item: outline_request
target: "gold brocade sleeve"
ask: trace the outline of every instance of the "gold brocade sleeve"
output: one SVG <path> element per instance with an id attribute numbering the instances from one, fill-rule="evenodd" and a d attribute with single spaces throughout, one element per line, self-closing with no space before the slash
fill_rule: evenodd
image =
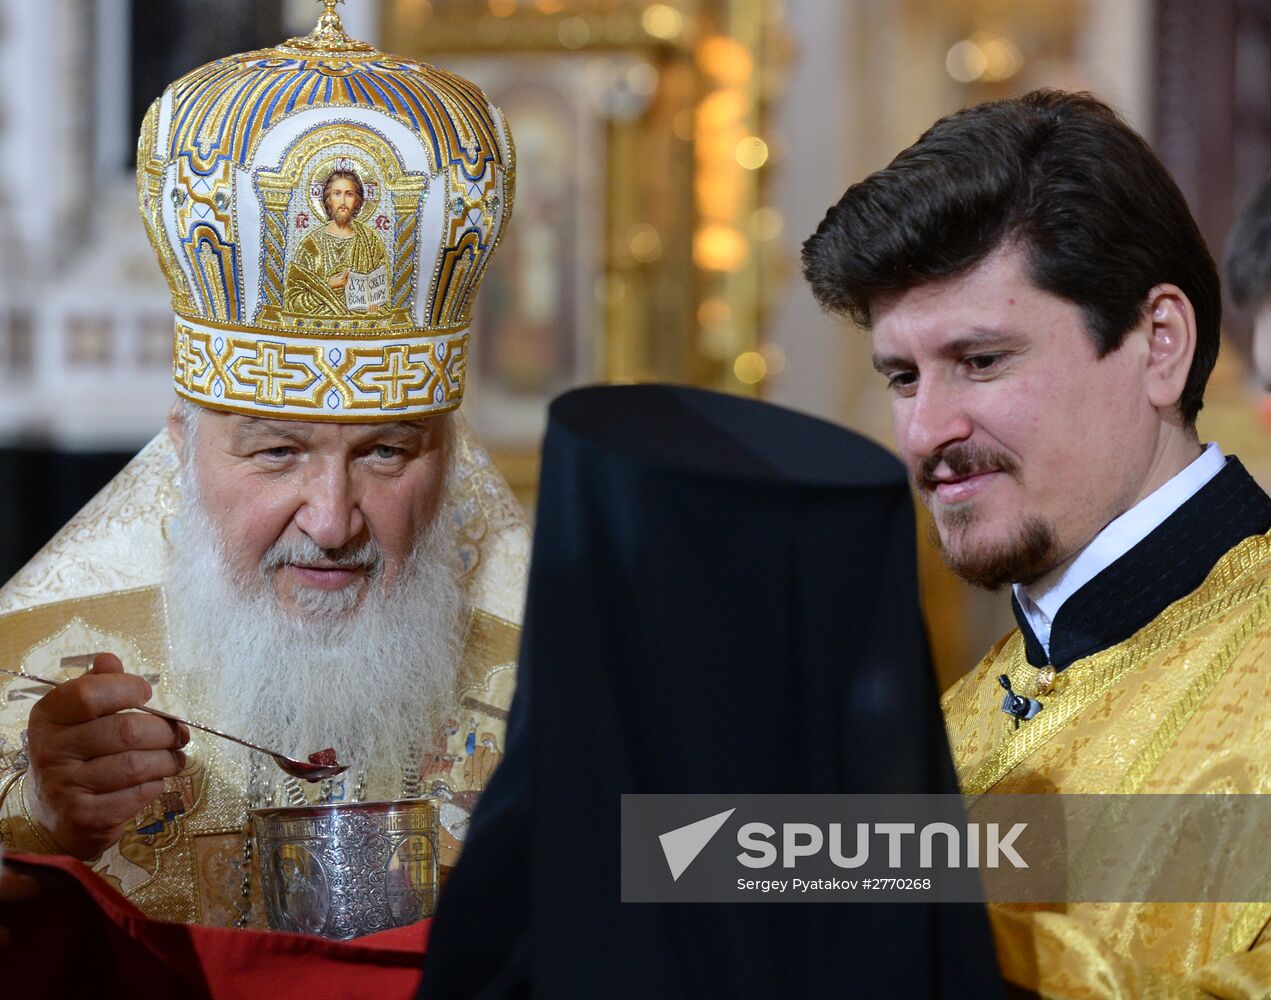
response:
<path id="1" fill-rule="evenodd" d="M 1022 913 L 990 907 L 990 919 L 1001 973 L 1009 981 L 1053 1000 L 1183 1000 L 1200 1000 L 1205 994 L 1163 972 L 1138 965 L 1104 947 L 1085 924 L 1064 914 L 1046 912 Z"/>
<path id="2" fill-rule="evenodd" d="M 1256 943 L 1250 950 L 1225 957 L 1201 968 L 1194 980 L 1207 994 L 1227 1000 L 1268 1000 L 1271 996 L 1271 924 L 1267 924 Z"/>
<path id="3" fill-rule="evenodd" d="M 152 684 L 158 681 L 166 653 L 166 635 L 163 623 L 163 598 L 158 588 L 146 587 L 109 594 L 59 601 L 0 615 L 0 666 L 60 681 L 73 678 L 89 667 L 96 652 L 109 651 Z M 22 677 L 5 676 L 0 685 L 0 835 L 6 848 L 37 854 L 65 853 L 27 812 L 24 791 L 29 762 L 25 736 L 30 709 L 47 693 L 47 686 Z"/>
<path id="4" fill-rule="evenodd" d="M 12 773 L 0 777 L 0 845 L 7 849 L 28 850 L 23 841 L 26 833 L 17 801 L 17 795 L 22 794 L 19 785 L 22 773 Z"/>
<path id="5" fill-rule="evenodd" d="M 1000 967 L 1005 978 L 1050 1000 L 1267 1000 L 1271 997 L 1271 941 L 1261 939 L 1252 950 L 1228 956 L 1200 968 L 1190 979 L 1182 979 L 1162 970 L 1132 961 L 1104 944 L 1088 924 L 1065 914 L 1049 912 L 1021 912 L 990 906 L 990 918 Z"/>
<path id="6" fill-rule="evenodd" d="M 3 797 L 0 801 L 0 840 L 5 848 L 32 854 L 62 854 L 66 853 L 27 811 L 24 794 L 26 773 L 13 775 L 3 791 Z"/>

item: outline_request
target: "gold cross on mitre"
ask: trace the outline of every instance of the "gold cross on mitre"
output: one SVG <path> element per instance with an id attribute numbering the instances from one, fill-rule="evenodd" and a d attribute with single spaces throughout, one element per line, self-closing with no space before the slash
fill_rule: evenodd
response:
<path id="1" fill-rule="evenodd" d="M 343 30 L 339 16 L 336 11 L 336 6 L 345 0 L 318 0 L 324 6 L 324 12 L 320 15 L 318 23 L 318 30 L 322 30 L 323 28 Z"/>
<path id="2" fill-rule="evenodd" d="M 324 11 L 320 16 L 314 34 L 327 35 L 337 32 L 342 35 L 344 31 L 340 18 L 335 8 L 345 0 L 318 0 L 324 6 Z"/>
<path id="3" fill-rule="evenodd" d="M 293 48 L 301 48 L 301 50 L 328 53 L 374 52 L 375 48 L 364 42 L 359 42 L 343 33 L 345 28 L 336 12 L 336 6 L 345 0 L 317 0 L 322 6 L 322 13 L 318 18 L 318 24 L 305 38 L 292 38 L 286 43 Z"/>
<path id="4" fill-rule="evenodd" d="M 376 51 L 371 45 L 347 37 L 336 7 L 345 0 L 318 0 L 324 8 L 314 29 L 308 36 L 288 40 L 287 47 L 326 54 L 370 54 Z"/>

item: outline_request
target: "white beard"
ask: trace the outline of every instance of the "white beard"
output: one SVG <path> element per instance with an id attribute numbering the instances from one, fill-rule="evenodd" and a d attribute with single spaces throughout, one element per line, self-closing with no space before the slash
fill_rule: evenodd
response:
<path id="1" fill-rule="evenodd" d="M 445 527 L 448 520 L 444 507 L 418 539 L 398 578 L 386 587 L 379 572 L 343 591 L 306 593 L 298 603 L 303 613 L 290 615 L 275 598 L 269 572 L 235 580 L 217 534 L 193 486 L 189 467 L 182 474 L 188 505 L 173 527 L 173 547 L 166 579 L 173 652 L 170 674 L 189 699 L 192 718 L 299 759 L 325 747 L 335 748 L 340 763 L 395 778 L 417 767 L 419 749 L 451 710 L 460 651 L 463 604 L 457 557 Z M 353 607 L 359 588 L 364 592 L 359 606 Z"/>

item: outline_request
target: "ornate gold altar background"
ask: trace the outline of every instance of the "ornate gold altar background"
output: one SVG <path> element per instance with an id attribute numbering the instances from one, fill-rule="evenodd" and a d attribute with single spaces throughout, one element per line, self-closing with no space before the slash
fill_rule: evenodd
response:
<path id="1" fill-rule="evenodd" d="M 765 302 L 775 284 L 773 243 L 781 220 L 762 198 L 763 167 L 773 154 L 763 136 L 764 112 L 780 82 L 787 37 L 780 27 L 782 7 L 767 0 L 694 0 L 654 4 L 641 0 L 403 0 L 384 8 L 382 47 L 436 60 L 479 82 L 510 120 L 518 148 L 518 189 L 513 224 L 480 300 L 473 332 L 472 393 L 464 408 L 523 497 L 532 498 L 545 405 L 559 391 L 582 382 L 667 380 L 753 394 L 775 354 L 758 352 Z"/>
<path id="2" fill-rule="evenodd" d="M 505 111 L 517 141 L 520 164 L 514 220 L 477 303 L 465 411 L 524 500 L 532 503 L 546 402 L 557 392 L 587 382 L 661 379 L 747 393 L 820 415 L 890 443 L 888 399 L 868 360 L 868 337 L 819 311 L 798 274 L 798 247 L 847 185 L 886 163 L 938 116 L 977 101 L 1042 86 L 1092 89 L 1109 100 L 1156 144 L 1185 191 L 1217 256 L 1236 211 L 1271 160 L 1271 22 L 1263 5 L 1240 0 L 694 0 L 348 0 L 339 8 L 348 28 L 385 49 L 442 63 L 478 82 Z M 52 449 L 133 450 L 155 430 L 170 400 L 170 305 L 136 213 L 130 158 L 140 119 L 129 121 L 169 79 L 212 57 L 272 43 L 311 26 L 321 7 L 311 0 L 9 0 L 0 5 L 0 160 L 7 168 L 0 194 L 0 515 L 14 540 L 44 538 L 12 498 L 18 475 L 4 480 L 4 446 L 33 439 Z M 928 546 L 921 552 L 924 595 L 941 681 L 950 682 L 1011 624 L 1004 595 L 973 592 L 952 579 Z M 1238 343 L 1244 328 L 1232 314 L 1237 347 L 1224 352 L 1201 426 L 1271 484 L 1271 445 Z M 33 489 L 32 510 L 69 493 L 56 483 Z"/>

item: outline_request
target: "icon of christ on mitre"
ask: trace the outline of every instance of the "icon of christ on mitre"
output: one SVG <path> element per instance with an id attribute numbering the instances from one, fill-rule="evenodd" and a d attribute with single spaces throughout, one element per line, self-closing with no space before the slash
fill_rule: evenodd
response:
<path id="1" fill-rule="evenodd" d="M 357 219 L 366 201 L 364 183 L 355 170 L 338 167 L 332 169 L 321 186 L 321 209 L 329 223 L 304 237 L 287 268 L 284 291 L 285 309 L 296 314 L 337 316 L 352 312 L 374 313 L 387 303 L 386 249 L 372 228 Z"/>
<path id="2" fill-rule="evenodd" d="M 440 68 L 385 54 L 346 35 L 330 0 L 315 31 L 272 48 L 226 57 L 192 71 L 168 86 L 143 117 L 136 180 L 142 219 L 173 296 L 175 405 L 164 430 L 0 591 L 0 666 L 62 681 L 56 690 L 20 678 L 0 686 L 0 834 L 12 851 L 78 856 L 153 918 L 263 928 L 259 865 L 251 850 L 252 809 L 317 802 L 395 800 L 433 793 L 449 805 L 438 845 L 443 866 L 455 862 L 469 812 L 501 751 L 514 681 L 529 539 L 523 511 L 461 417 L 472 301 L 511 213 L 514 147 L 502 115 L 475 84 Z M 144 703 L 297 756 L 333 746 L 349 771 L 311 787 L 281 773 L 263 756 L 130 710 Z"/>

